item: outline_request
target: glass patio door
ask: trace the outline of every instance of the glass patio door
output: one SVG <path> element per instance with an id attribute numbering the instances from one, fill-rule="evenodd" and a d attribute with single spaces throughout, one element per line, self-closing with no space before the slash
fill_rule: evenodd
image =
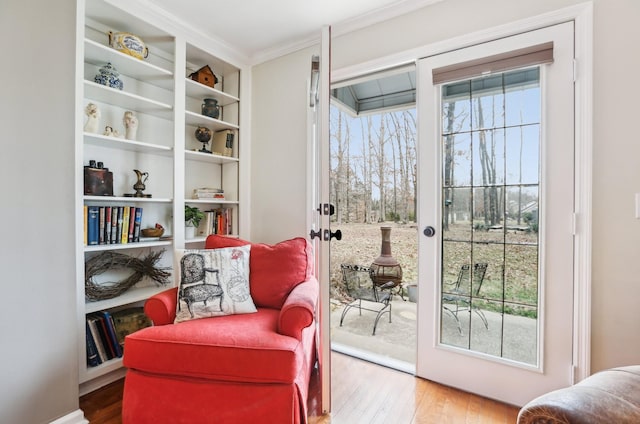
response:
<path id="1" fill-rule="evenodd" d="M 425 232 L 420 238 L 418 355 L 417 374 L 423 377 L 520 406 L 539 394 L 571 384 L 572 367 L 574 170 L 573 105 L 573 24 L 567 23 L 421 60 L 419 64 L 420 146 L 420 201 L 419 228 Z"/>

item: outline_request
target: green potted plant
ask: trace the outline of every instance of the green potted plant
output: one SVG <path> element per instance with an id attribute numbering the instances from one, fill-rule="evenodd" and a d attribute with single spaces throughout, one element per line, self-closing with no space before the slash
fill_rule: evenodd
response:
<path id="1" fill-rule="evenodd" d="M 196 207 L 192 207 L 185 204 L 185 239 L 191 239 L 195 237 L 195 230 L 198 226 L 200 222 L 205 216 L 203 212 Z"/>

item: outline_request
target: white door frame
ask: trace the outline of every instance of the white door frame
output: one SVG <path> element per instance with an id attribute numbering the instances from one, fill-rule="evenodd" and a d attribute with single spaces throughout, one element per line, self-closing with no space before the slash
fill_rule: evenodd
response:
<path id="1" fill-rule="evenodd" d="M 321 390 L 321 409 L 324 414 L 331 412 L 331 370 L 330 285 L 330 242 L 324 238 L 330 226 L 330 215 L 321 212 L 320 204 L 329 204 L 329 168 L 330 153 L 329 130 L 330 98 L 329 85 L 330 79 L 331 29 L 327 26 L 322 29 L 319 61 L 319 74 L 315 82 L 313 74 L 309 82 L 310 94 L 315 83 L 317 91 L 313 107 L 309 106 L 307 120 L 308 140 L 315 139 L 314 143 L 307 143 L 307 228 L 321 234 L 311 240 L 314 247 L 314 272 L 319 282 L 320 292 L 318 305 L 316 310 L 318 323 L 316 340 Z"/>
<path id="2" fill-rule="evenodd" d="M 573 348 L 574 356 L 573 381 L 577 382 L 590 375 L 591 359 L 591 281 L 592 229 L 592 191 L 593 135 L 592 127 L 593 103 L 593 3 L 589 1 L 492 28 L 467 34 L 355 65 L 331 71 L 332 82 L 335 83 L 368 73 L 408 63 L 414 62 L 419 58 L 427 57 L 568 21 L 575 21 L 575 100 L 576 104 L 575 113 L 575 223 L 574 326 Z"/>

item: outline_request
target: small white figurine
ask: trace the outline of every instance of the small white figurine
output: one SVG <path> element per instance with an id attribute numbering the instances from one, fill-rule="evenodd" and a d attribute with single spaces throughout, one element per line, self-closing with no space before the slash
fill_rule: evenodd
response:
<path id="1" fill-rule="evenodd" d="M 120 137 L 120 135 L 118 131 L 113 129 L 111 126 L 106 126 L 103 135 L 107 136 Z"/>
<path id="2" fill-rule="evenodd" d="M 93 133 L 97 133 L 99 125 L 100 112 L 96 104 L 90 103 L 85 107 L 85 113 L 88 118 L 85 124 L 84 129 L 85 132 Z"/>
<path id="3" fill-rule="evenodd" d="M 124 114 L 123 120 L 125 128 L 125 138 L 129 140 L 136 140 L 138 125 L 138 119 L 132 111 L 126 111 Z"/>

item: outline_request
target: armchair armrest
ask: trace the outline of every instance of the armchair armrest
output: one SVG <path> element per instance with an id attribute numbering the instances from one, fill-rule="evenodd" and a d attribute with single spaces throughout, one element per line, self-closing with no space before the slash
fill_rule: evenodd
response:
<path id="1" fill-rule="evenodd" d="M 176 313 L 177 287 L 175 287 L 159 293 L 149 298 L 144 305 L 144 313 L 150 318 L 154 325 L 164 325 L 173 323 L 175 319 Z"/>
<path id="2" fill-rule="evenodd" d="M 316 304 L 319 294 L 319 290 L 318 283 L 314 276 L 298 285 L 292 290 L 281 309 L 278 322 L 278 333 L 299 339 L 300 341 L 302 334 L 302 330 L 310 325 L 314 322 Z"/>

